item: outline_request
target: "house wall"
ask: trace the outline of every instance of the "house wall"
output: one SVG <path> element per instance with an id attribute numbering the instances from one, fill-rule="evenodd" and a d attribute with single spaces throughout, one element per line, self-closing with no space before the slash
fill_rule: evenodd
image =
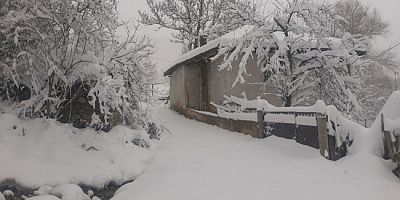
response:
<path id="1" fill-rule="evenodd" d="M 245 84 L 237 83 L 233 88 L 232 86 L 237 77 L 239 65 L 241 58 L 237 59 L 232 65 L 232 70 L 225 69 L 219 71 L 218 66 L 223 62 L 223 58 L 220 58 L 213 61 L 208 65 L 208 74 L 209 96 L 210 102 L 213 102 L 217 104 L 222 105 L 224 100 L 224 95 L 228 96 L 232 96 L 241 97 L 244 91 L 248 99 L 255 99 L 258 97 L 265 99 L 270 103 L 276 106 L 281 106 L 282 102 L 280 98 L 272 94 L 276 94 L 275 89 L 269 86 L 263 88 L 265 78 L 263 73 L 261 73 L 260 69 L 257 65 L 257 57 L 248 59 L 246 70 L 248 75 L 244 75 L 245 80 Z M 271 94 L 264 94 L 269 93 Z"/>
<path id="2" fill-rule="evenodd" d="M 170 104 L 172 109 L 181 112 L 182 107 L 183 108 L 200 109 L 201 97 L 200 98 L 201 91 L 200 87 L 201 83 L 201 67 L 196 62 L 192 64 L 179 66 L 171 75 L 170 80 Z"/>
<path id="3" fill-rule="evenodd" d="M 223 57 L 207 63 L 195 62 L 178 66 L 174 72 L 172 72 L 170 79 L 170 103 L 172 109 L 182 113 L 181 108 L 188 108 L 216 112 L 215 107 L 202 105 L 203 101 L 207 101 L 206 104 L 213 102 L 217 104 L 222 105 L 225 99 L 223 95 L 241 97 L 244 92 L 248 99 L 255 99 L 258 97 L 265 99 L 270 103 L 276 106 L 281 106 L 282 102 L 280 98 L 275 95 L 276 93 L 273 87 L 263 87 L 265 82 L 265 78 L 263 73 L 261 73 L 260 69 L 257 65 L 257 58 L 251 58 L 249 59 L 246 67 L 247 75 L 244 75 L 245 79 L 245 84 L 237 83 L 233 88 L 232 86 L 237 76 L 239 65 L 241 58 L 237 59 L 232 65 L 233 66 L 231 70 L 219 70 L 218 67 L 223 61 Z M 203 77 L 206 81 L 206 85 L 202 81 Z M 205 68 L 207 72 L 203 72 Z"/>
<path id="4" fill-rule="evenodd" d="M 172 73 L 170 77 L 170 105 L 171 109 L 178 111 L 186 106 L 187 102 L 187 99 L 185 93 L 185 70 L 184 66 L 180 66 L 174 71 Z"/>
<path id="5" fill-rule="evenodd" d="M 187 102 L 187 108 L 199 110 L 200 109 L 201 97 L 200 98 L 201 90 L 201 67 L 199 63 L 191 63 L 193 64 L 186 65 L 184 66 L 185 70 L 185 87 Z"/>

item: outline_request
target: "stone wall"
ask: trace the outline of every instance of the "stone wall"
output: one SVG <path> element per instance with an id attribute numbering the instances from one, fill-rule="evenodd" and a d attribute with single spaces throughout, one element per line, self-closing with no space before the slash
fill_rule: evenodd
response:
<path id="1" fill-rule="evenodd" d="M 242 133 L 246 135 L 249 135 L 255 138 L 259 138 L 259 130 L 257 122 L 251 121 L 240 120 L 236 120 L 218 117 L 218 116 L 209 115 L 195 111 L 196 110 L 187 109 L 183 109 L 183 113 L 182 114 L 186 117 L 190 119 L 194 119 L 194 120 L 212 125 L 218 126 L 219 127 L 230 131 Z"/>

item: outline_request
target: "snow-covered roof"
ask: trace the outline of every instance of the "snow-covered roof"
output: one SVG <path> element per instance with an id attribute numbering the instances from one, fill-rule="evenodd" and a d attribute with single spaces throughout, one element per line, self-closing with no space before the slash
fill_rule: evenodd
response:
<path id="1" fill-rule="evenodd" d="M 219 47 L 223 47 L 230 44 L 232 41 L 237 40 L 243 37 L 249 32 L 254 29 L 254 26 L 250 25 L 244 25 L 236 30 L 228 33 L 214 40 L 210 41 L 206 44 L 193 50 L 186 53 L 181 56 L 176 60 L 169 64 L 169 65 L 167 69 L 164 73 L 164 75 L 170 75 L 174 70 L 176 66 L 197 56 Z"/>
<path id="2" fill-rule="evenodd" d="M 178 59 L 169 64 L 166 71 L 164 72 L 164 76 L 171 75 L 172 73 L 178 65 L 183 63 L 198 56 L 206 53 L 214 49 L 221 47 L 225 47 L 240 39 L 244 37 L 256 27 L 252 25 L 244 25 L 236 30 L 226 34 L 216 39 L 211 41 L 204 45 L 188 52 L 179 57 Z M 340 38 L 330 37 L 325 37 L 329 44 L 319 44 L 316 39 L 308 34 L 298 35 L 290 31 L 291 37 L 297 38 L 301 38 L 305 41 L 310 41 L 312 45 L 312 48 L 324 48 L 331 49 L 330 45 L 334 44 L 339 45 L 337 44 L 342 44 L 342 40 Z M 278 39 L 284 41 L 285 37 L 284 33 L 280 31 L 275 31 L 277 32 L 272 33 L 272 36 Z M 366 54 L 366 49 L 361 48 L 356 51 L 359 56 Z"/>

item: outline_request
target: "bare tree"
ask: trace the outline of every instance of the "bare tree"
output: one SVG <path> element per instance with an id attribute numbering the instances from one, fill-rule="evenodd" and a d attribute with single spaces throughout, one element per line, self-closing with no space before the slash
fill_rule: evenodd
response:
<path id="1" fill-rule="evenodd" d="M 173 38 L 173 42 L 184 44 L 190 51 L 200 45 L 200 36 L 204 34 L 208 35 L 209 39 L 212 39 L 237 28 L 243 25 L 243 20 L 234 12 L 228 12 L 228 8 L 233 4 L 244 6 L 250 9 L 257 9 L 257 4 L 249 1 L 245 3 L 242 3 L 238 0 L 163 0 L 159 1 L 151 0 L 147 0 L 147 3 L 150 9 L 150 12 L 139 11 L 142 22 L 147 25 L 156 25 L 176 31 L 172 34 Z"/>
<path id="2" fill-rule="evenodd" d="M 371 38 L 376 36 L 380 36 L 388 32 L 389 24 L 383 20 L 378 10 L 369 6 L 364 5 L 358 0 L 342 0 L 337 3 L 335 7 L 336 14 L 344 18 L 344 20 L 336 22 L 332 27 L 332 33 L 331 33 L 333 37 L 341 37 L 347 32 L 354 35 L 361 34 L 367 36 Z"/>
<path id="3" fill-rule="evenodd" d="M 398 70 L 399 63 L 396 56 L 393 51 L 398 45 L 398 44 L 382 50 L 378 50 L 371 46 L 366 56 L 363 57 L 361 62 L 362 66 L 359 76 L 362 83 L 357 92 L 357 96 L 363 109 L 363 116 L 360 116 L 363 121 L 362 123 L 367 125 L 374 121 L 378 113 L 382 107 L 386 98 L 391 94 L 394 88 L 393 86 L 398 78 Z M 384 35 L 389 32 L 389 24 L 383 20 L 377 9 L 363 4 L 358 0 L 343 0 L 336 3 L 335 10 L 338 15 L 344 18 L 344 21 L 333 23 L 331 30 L 331 35 L 335 37 L 341 37 L 344 33 L 358 34 L 362 34 L 372 39 Z"/>

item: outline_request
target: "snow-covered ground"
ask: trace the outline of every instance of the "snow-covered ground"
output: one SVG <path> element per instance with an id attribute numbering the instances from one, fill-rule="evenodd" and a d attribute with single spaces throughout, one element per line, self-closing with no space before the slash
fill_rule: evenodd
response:
<path id="1" fill-rule="evenodd" d="M 170 137 L 164 137 L 163 142 L 149 141 L 146 132 L 134 132 L 121 126 L 115 128 L 109 133 L 98 133 L 90 129 L 84 130 L 75 129 L 68 125 L 58 123 L 52 120 L 39 119 L 33 120 L 20 120 L 10 114 L 0 114 L 0 182 L 9 179 L 15 179 L 17 183 L 29 187 L 41 187 L 32 199 L 38 200 L 49 199 L 76 200 L 99 200 L 73 183 L 81 183 L 90 185 L 101 186 L 112 180 L 121 183 L 127 180 L 137 179 L 120 188 L 112 200 L 125 200 L 136 199 L 145 200 L 216 199 L 220 200 L 245 199 L 308 199 L 332 199 L 373 200 L 377 199 L 398 200 L 400 196 L 400 180 L 392 174 L 393 163 L 380 158 L 379 153 L 380 149 L 376 144 L 380 139 L 374 128 L 367 129 L 354 125 L 354 143 L 346 157 L 334 162 L 321 157 L 318 150 L 298 144 L 294 141 L 272 136 L 262 140 L 225 130 L 202 123 L 187 119 L 164 106 L 154 108 L 153 115 L 172 133 Z M 394 119 L 394 105 L 400 97 L 400 93 L 396 93 L 394 100 L 388 100 L 387 116 Z M 149 149 L 138 147 L 131 142 L 141 137 L 154 145 Z M 9 195 L 11 191 L 2 191 L 5 197 Z"/>
<path id="2" fill-rule="evenodd" d="M 299 144 L 292 140 L 283 139 L 272 136 L 262 140 L 252 138 L 238 133 L 234 133 L 215 127 L 187 119 L 165 108 L 157 108 L 154 112 L 159 119 L 165 122 L 165 126 L 170 130 L 173 136 L 160 146 L 150 165 L 145 170 L 135 181 L 124 186 L 118 190 L 113 200 L 126 200 L 130 199 L 151 200 L 163 199 L 168 200 L 195 200 L 216 199 L 220 200 L 247 199 L 285 199 L 290 200 L 331 199 L 374 200 L 378 199 L 395 200 L 400 199 L 400 181 L 391 173 L 392 163 L 381 159 L 370 151 L 372 147 L 363 143 L 367 143 L 371 137 L 366 137 L 365 130 L 360 129 L 360 134 L 356 138 L 354 146 L 347 157 L 335 162 L 327 160 L 321 157 L 318 150 Z"/>
<path id="3" fill-rule="evenodd" d="M 18 184 L 30 188 L 36 188 L 45 184 L 54 186 L 68 183 L 83 184 L 98 187 L 102 187 L 112 181 L 116 183 L 121 183 L 135 179 L 147 165 L 147 161 L 152 153 L 151 149 L 140 147 L 134 144 L 141 139 L 150 143 L 158 143 L 157 141 L 149 140 L 148 134 L 144 131 L 136 131 L 120 126 L 114 127 L 109 133 L 97 132 L 92 129 L 84 129 L 82 130 L 74 128 L 71 125 L 61 124 L 52 120 L 41 119 L 29 120 L 20 120 L 13 114 L 0 114 L 0 183 L 6 180 L 14 180 Z"/>

